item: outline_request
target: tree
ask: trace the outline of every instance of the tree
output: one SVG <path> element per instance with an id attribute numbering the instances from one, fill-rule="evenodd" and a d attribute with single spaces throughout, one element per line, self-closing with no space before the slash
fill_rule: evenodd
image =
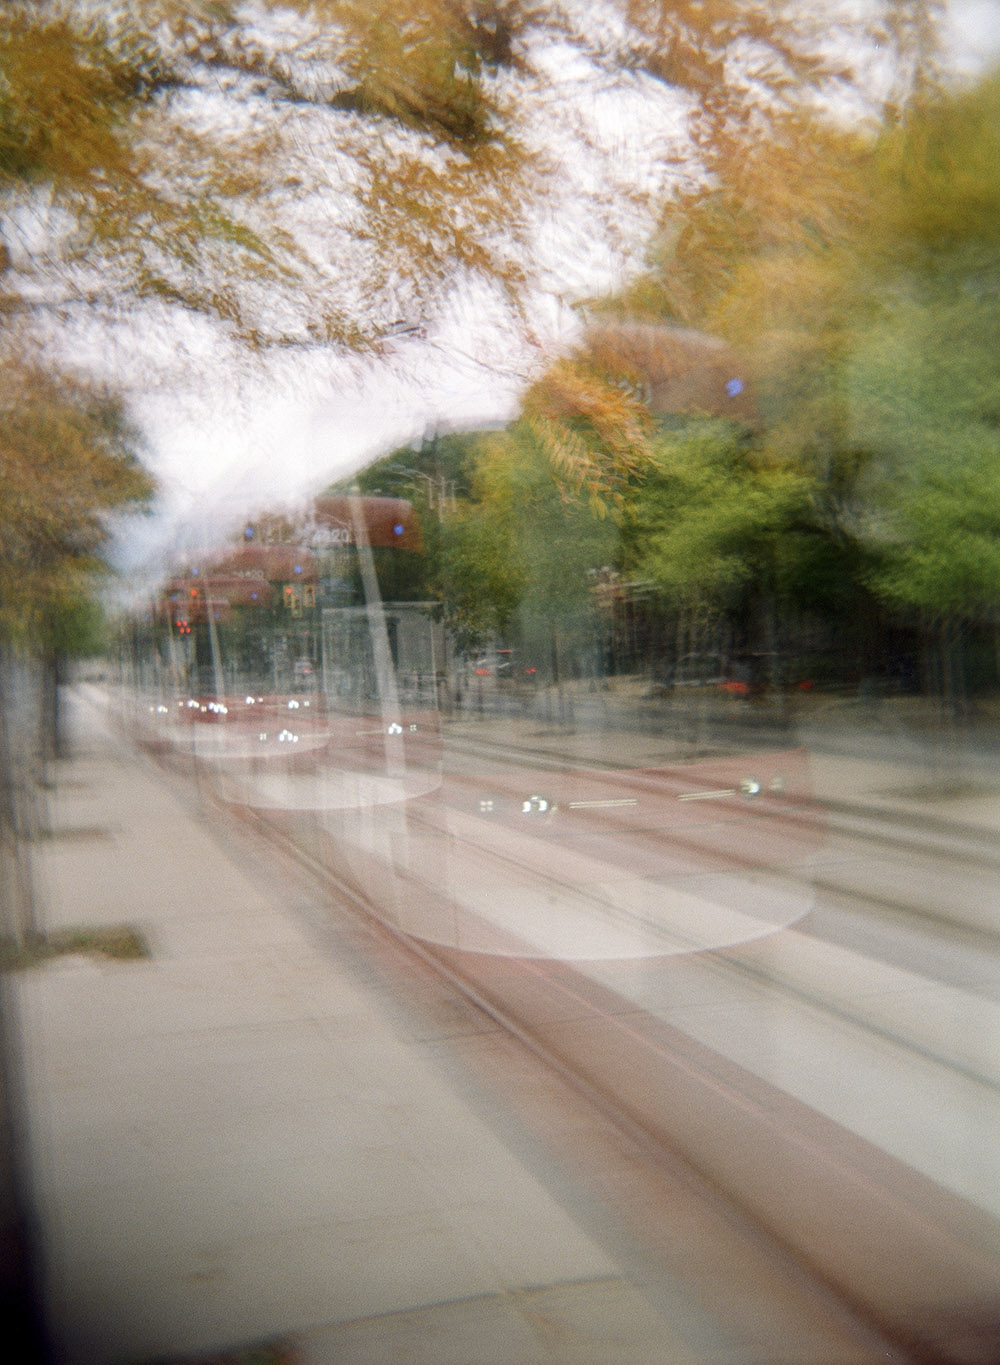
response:
<path id="1" fill-rule="evenodd" d="M 592 11 L 511 0 L 435 0 L 431 3 L 264 3 L 253 16 L 236 4 L 145 0 L 114 8 L 88 0 L 16 1 L 0 13 L 0 230 L 6 250 L 1 286 L 7 348 L 31 334 L 53 345 L 53 325 L 79 314 L 169 320 L 191 312 L 218 319 L 249 347 L 363 345 L 399 313 L 425 315 L 474 279 L 525 309 L 533 286 L 526 263 L 549 192 L 561 193 L 573 148 L 601 150 L 595 124 L 566 140 L 567 122 L 546 101 L 555 44 L 578 55 L 573 69 L 584 84 L 666 95 L 680 116 L 677 137 L 656 149 L 662 165 L 684 173 L 666 211 L 658 286 L 674 317 L 711 321 L 733 297 L 725 267 L 736 249 L 759 260 L 831 235 L 844 200 L 817 171 L 816 138 L 838 151 L 848 143 L 811 114 L 817 100 L 835 88 L 857 90 L 860 71 L 831 56 L 827 26 L 795 8 L 729 0 L 679 5 L 613 0 L 618 26 L 601 25 Z M 618 508 L 648 451 L 642 406 L 591 362 L 557 365 L 525 401 L 525 420 L 563 479 L 601 508 Z M 853 35 L 886 45 L 899 61 L 899 87 L 919 88 L 930 48 L 929 6 L 915 3 L 858 20 Z M 549 132 L 563 139 L 553 150 L 542 145 Z"/>
<path id="2" fill-rule="evenodd" d="M 881 306 L 855 343 L 847 374 L 853 404 L 880 456 L 871 492 L 872 511 L 867 532 L 877 558 L 869 579 L 877 592 L 895 607 L 916 615 L 927 643 L 927 673 L 953 713 L 962 707 L 965 690 L 960 644 L 963 632 L 989 630 L 994 636 L 994 682 L 1000 677 L 997 577 L 1000 560 L 1000 480 L 998 476 L 1000 389 L 996 360 L 1000 337 L 995 298 L 1000 287 L 1000 135 L 1000 76 L 992 75 L 973 88 L 932 99 L 879 144 L 879 206 L 887 230 L 868 252 Z"/>
<path id="3" fill-rule="evenodd" d="M 995 359 L 1000 338 L 994 300 L 1000 284 L 1000 196 L 998 118 L 1000 114 L 1000 78 L 993 76 L 966 90 L 926 91 L 899 122 L 859 145 L 849 176 L 867 213 L 847 215 L 831 242 L 804 252 L 750 258 L 738 271 L 725 311 L 731 324 L 767 321 L 757 348 L 763 404 L 771 420 L 765 444 L 768 459 L 788 462 L 813 477 L 815 527 L 849 552 L 841 559 L 853 575 L 855 603 L 872 591 L 893 611 L 908 613 L 935 646 L 938 661 L 930 671 L 952 702 L 961 691 L 955 643 L 960 628 L 996 621 L 995 571 L 1000 533 L 1000 483 L 996 477 L 1000 392 Z"/>
<path id="4" fill-rule="evenodd" d="M 264 1 L 252 14 L 235 3 L 147 0 L 111 7 L 87 0 L 14 1 L 0 11 L 0 227 L 5 337 L 39 335 L 52 345 L 52 323 L 104 328 L 181 327 L 192 317 L 208 318 L 251 350 L 279 346 L 374 346 L 398 317 L 427 321 L 442 298 L 478 280 L 508 300 L 524 289 L 525 202 L 538 189 L 540 166 L 516 135 L 504 83 L 525 64 L 523 35 L 532 7 L 450 3 L 355 4 Z"/>
<path id="5" fill-rule="evenodd" d="M 559 645 L 574 640 L 589 609 L 588 572 L 617 558 L 617 517 L 624 500 L 625 475 L 613 449 L 601 447 L 598 431 L 605 419 L 623 458 L 628 452 L 621 427 L 612 419 L 621 406 L 595 410 L 593 389 L 574 380 L 571 365 L 560 365 L 529 392 L 524 415 L 502 432 L 459 433 L 436 437 L 418 450 L 406 446 L 370 466 L 357 482 L 362 491 L 405 496 L 421 509 L 426 554 L 419 572 L 426 594 L 440 602 L 443 616 L 461 652 L 482 649 L 495 639 L 520 639 L 559 676 Z"/>
<path id="6" fill-rule="evenodd" d="M 493 638 L 508 638 L 514 629 L 526 586 L 525 563 L 519 556 L 512 525 L 496 515 L 495 510 L 477 501 L 463 504 L 449 517 L 440 540 L 440 548 L 432 579 L 436 593 L 442 603 L 443 616 L 460 652 L 468 653 L 484 648 Z"/>
<path id="7" fill-rule="evenodd" d="M 35 634 L 48 609 L 61 605 L 83 577 L 97 569 L 99 551 L 109 538 L 109 513 L 145 502 L 153 489 L 137 458 L 138 434 L 129 424 L 118 400 L 84 386 L 69 377 L 9 368 L 6 373 L 0 432 L 0 604 L 0 632 L 9 638 Z"/>
<path id="8" fill-rule="evenodd" d="M 885 8 L 883 19 L 897 57 L 895 86 L 868 125 L 830 120 L 801 98 L 810 83 L 788 81 L 788 99 L 770 104 L 771 135 L 749 146 L 737 113 L 717 102 L 703 121 L 709 176 L 666 205 L 647 273 L 601 311 L 693 326 L 731 342 L 750 367 L 759 419 L 746 453 L 754 476 L 798 482 L 797 512 L 776 545 L 777 584 L 789 602 L 823 611 L 840 636 L 879 611 L 904 612 L 949 640 L 957 625 L 996 619 L 991 583 L 996 541 L 996 330 L 998 97 L 995 77 L 968 91 L 948 85 L 936 47 L 937 5 Z M 684 572 L 688 539 L 704 530 L 701 582 L 728 581 L 739 567 L 723 550 L 734 504 L 720 487 L 694 519 L 678 522 L 675 553 L 658 540 L 656 574 Z M 667 23 L 657 6 L 646 6 L 645 14 Z M 733 137 L 708 135 L 725 124 Z"/>
<path id="9" fill-rule="evenodd" d="M 371 343 L 398 317 L 427 320 L 455 292 L 478 280 L 509 302 L 524 304 L 540 281 L 531 266 L 547 216 L 584 195 L 593 207 L 587 230 L 630 250 L 614 223 L 624 221 L 607 187 L 647 212 L 650 198 L 616 173 L 617 154 L 577 96 L 639 95 L 680 121 L 655 147 L 652 193 L 680 177 L 685 192 L 669 199 L 685 213 L 699 195 L 743 184 L 761 145 L 782 143 L 807 106 L 835 87 L 858 89 L 864 74 L 829 56 L 831 16 L 744 0 L 675 4 L 611 0 L 611 25 L 593 9 L 521 0 L 264 0 L 251 12 L 229 0 L 137 0 L 115 7 L 89 0 L 13 0 L 0 11 L 0 230 L 7 255 L 6 308 L 26 315 L 100 313 L 109 323 L 128 307 L 163 320 L 192 310 L 221 319 L 232 334 L 253 346 Z M 865 19 L 833 26 L 835 35 L 879 43 L 905 65 L 915 25 L 882 17 L 877 5 Z M 573 165 L 597 156 L 605 189 L 586 190 Z"/>
<path id="10" fill-rule="evenodd" d="M 85 642 L 81 635 L 95 579 L 104 570 L 100 555 L 110 535 L 112 514 L 143 505 L 152 496 L 152 483 L 137 461 L 138 433 L 128 424 L 119 401 L 67 377 L 11 367 L 7 369 L 0 438 L 0 645 L 6 642 L 27 649 L 45 662 L 49 704 L 42 732 L 44 752 L 59 753 L 60 741 L 56 703 L 60 660 Z"/>
<path id="11" fill-rule="evenodd" d="M 0 412 L 0 787 L 0 878 L 7 882 L 5 900 L 9 915 L 5 930 L 19 939 L 36 927 L 24 839 L 35 831 L 33 784 L 37 760 L 58 756 L 62 750 L 57 694 L 63 657 L 85 643 L 81 634 L 91 613 L 94 580 L 101 570 L 100 552 L 108 540 L 111 514 L 141 504 L 151 495 L 151 483 L 135 457 L 136 433 L 129 427 L 118 401 L 68 378 L 9 365 Z M 40 660 L 40 713 L 37 718 L 12 708 L 12 694 L 17 678 L 16 658 L 26 656 Z M 41 753 L 32 752 L 37 737 Z"/>
<path id="12" fill-rule="evenodd" d="M 631 566 L 678 607 L 724 609 L 738 602 L 751 584 L 774 586 L 774 543 L 787 533 L 806 505 L 809 489 L 806 481 L 792 471 L 756 468 L 748 456 L 747 443 L 729 428 L 720 423 L 694 423 L 674 433 L 663 432 L 653 464 L 632 502 L 628 517 Z"/>

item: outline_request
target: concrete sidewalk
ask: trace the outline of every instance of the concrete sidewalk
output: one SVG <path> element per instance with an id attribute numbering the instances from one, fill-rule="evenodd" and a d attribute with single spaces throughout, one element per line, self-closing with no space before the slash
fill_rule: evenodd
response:
<path id="1" fill-rule="evenodd" d="M 320 1365 L 405 1360 L 443 1365 L 529 1365 L 533 1362 L 688 1362 L 700 1358 L 615 1260 L 450 1081 L 428 1033 L 410 1027 L 376 972 L 317 930 L 302 885 L 276 882 L 263 860 L 239 861 L 199 820 L 197 804 L 112 733 L 93 698 L 73 697 L 74 758 L 63 764 L 51 802 L 52 837 L 37 845 L 35 862 L 45 930 L 129 923 L 147 935 L 151 958 L 124 962 L 74 954 L 11 976 L 26 1089 L 29 1158 L 41 1233 L 47 1316 L 60 1365 L 108 1365 L 194 1357 L 281 1338 L 283 1348 L 265 1359 Z"/>

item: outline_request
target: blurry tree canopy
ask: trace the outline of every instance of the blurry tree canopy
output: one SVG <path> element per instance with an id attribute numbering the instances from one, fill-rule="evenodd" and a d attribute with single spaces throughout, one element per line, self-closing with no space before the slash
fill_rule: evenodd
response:
<path id="1" fill-rule="evenodd" d="M 432 584 L 442 603 L 444 618 L 460 651 L 468 652 L 481 647 L 496 638 L 508 639 L 516 628 L 518 613 L 527 585 L 526 563 L 519 555 L 512 524 L 497 517 L 488 506 L 474 502 L 463 504 L 449 520 L 441 539 Z"/>
<path id="2" fill-rule="evenodd" d="M 497 72 L 516 65 L 514 28 L 498 31 L 476 8 L 446 3 L 264 3 L 252 9 L 235 3 L 144 0 L 108 5 L 91 0 L 13 0 L 0 11 L 0 231 L 5 249 L 7 313 L 90 308 L 112 319 L 129 300 L 215 315 L 250 345 L 353 343 L 386 329 L 402 310 L 413 312 L 454 273 L 480 275 L 507 291 L 520 282 L 518 206 L 532 178 L 532 158 L 508 129 Z"/>
<path id="3" fill-rule="evenodd" d="M 924 622 L 995 619 L 1000 558 L 1000 310 L 1000 76 L 989 77 L 968 90 L 935 85 L 930 32 L 913 29 L 913 61 L 924 72 L 908 105 L 869 130 L 841 129 L 817 119 L 786 119 L 781 139 L 761 142 L 745 165 L 742 186 L 735 179 L 667 210 L 645 274 L 598 316 L 606 331 L 619 313 L 698 327 L 729 342 L 749 364 L 759 419 L 747 448 L 747 476 L 777 488 L 783 478 L 797 488 L 798 509 L 780 557 L 787 587 L 803 599 L 846 612 L 874 592 L 890 607 L 916 612 Z M 693 519 L 678 522 L 671 545 L 660 537 L 654 576 L 685 567 L 690 538 L 724 546 L 738 506 L 752 531 L 756 502 L 718 487 Z M 720 585 L 737 578 L 747 562 L 722 556 L 713 566 Z M 816 575 L 845 574 L 850 581 L 808 584 L 809 564 Z M 712 566 L 702 560 L 702 584 L 713 582 Z M 659 468 L 649 484 L 662 493 Z"/>
<path id="4" fill-rule="evenodd" d="M 345 493 L 353 488 L 364 494 L 404 497 L 412 502 L 421 519 L 425 553 L 420 556 L 402 556 L 397 553 L 377 559 L 380 589 L 385 598 L 422 598 L 437 601 L 460 650 L 472 650 L 496 635 L 504 636 L 513 625 L 524 588 L 523 574 L 518 570 L 513 525 L 504 516 L 491 515 L 482 505 L 480 464 L 489 438 L 483 432 L 439 434 L 417 446 L 400 447 L 367 467 L 355 480 L 345 481 L 330 491 Z"/>
<path id="5" fill-rule="evenodd" d="M 73 651 L 85 645 L 83 623 L 94 574 L 100 570 L 100 553 L 109 536 L 109 515 L 141 506 L 152 494 L 152 484 L 137 460 L 138 436 L 126 419 L 118 401 L 64 377 L 7 366 L 0 415 L 0 635 L 21 641 L 40 653 Z"/>
<path id="6" fill-rule="evenodd" d="M 803 415 L 832 408 L 827 458 L 839 459 L 841 296 L 855 285 L 842 267 L 870 189 L 868 143 L 823 113 L 837 97 L 895 118 L 911 98 L 927 102 L 934 83 L 935 0 L 884 0 L 859 12 L 745 0 L 607 0 L 603 6 L 500 0 L 261 0 L 252 7 L 229 0 L 11 0 L 0 13 L 0 331 L 8 352 L 34 339 L 36 362 L 58 352 L 59 324 L 82 316 L 102 326 L 129 319 L 165 332 L 188 313 L 220 319 L 247 346 L 361 346 L 385 334 L 395 318 L 426 319 L 454 292 L 478 280 L 529 321 L 538 234 L 564 203 L 579 160 L 603 169 L 583 198 L 600 208 L 594 231 L 621 249 L 631 212 L 648 213 L 669 184 L 649 275 L 628 294 L 630 310 L 741 343 L 755 331 L 757 353 L 786 326 L 785 305 L 815 300 L 818 329 L 793 318 L 794 348 L 774 343 L 781 383 L 760 384 L 772 435 L 760 463 L 787 464 L 780 423 L 791 422 L 795 469 L 801 469 Z M 475 503 L 559 520 L 586 508 L 586 547 L 602 518 L 617 523 L 659 453 L 647 403 L 592 350 L 556 365 L 526 395 L 521 424 L 475 464 Z M 102 509 L 138 496 L 138 473 L 125 461 L 116 466 L 120 484 L 82 458 L 92 432 L 83 390 L 53 378 L 44 398 L 15 385 L 10 427 L 18 436 L 19 469 L 0 512 L 10 563 L 31 574 L 41 602 L 61 553 L 66 576 L 99 548 Z M 617 138 L 588 115 L 588 101 L 609 95 L 655 102 L 662 122 L 642 176 L 616 166 Z M 504 544 L 479 545 L 496 566 L 493 612 L 499 621 L 548 577 L 542 543 L 516 565 Z M 30 449 L 42 460 L 33 514 L 8 536 Z M 792 373 L 818 391 L 812 408 L 782 399 Z M 68 461 L 61 486 L 46 482 L 44 453 Z M 877 90 L 867 69 L 876 50 L 888 76 Z M 749 524 L 761 521 L 755 493 L 746 504 Z M 838 375 L 832 386 L 816 380 L 817 365 Z M 816 365 L 788 364 L 813 347 Z M 790 282 L 774 299 L 775 274 Z"/>
<path id="7" fill-rule="evenodd" d="M 529 411 L 504 431 L 459 433 L 435 437 L 418 450 L 405 446 L 369 467 L 358 481 L 361 490 L 410 497 L 421 512 L 426 553 L 420 565 L 403 566 L 417 590 L 406 593 L 436 599 L 460 650 L 471 651 L 498 639 L 516 638 L 543 647 L 548 658 L 554 627 L 569 632 L 588 607 L 588 573 L 618 560 L 618 522 L 626 500 L 627 468 L 615 464 L 615 450 L 601 446 L 594 427 L 578 438 L 583 455 L 570 459 L 575 412 L 541 422 L 529 403 Z M 382 578 L 383 593 L 397 592 L 400 567 L 388 564 Z M 564 378 L 561 374 L 554 385 L 558 394 Z"/>
<path id="8" fill-rule="evenodd" d="M 251 346 L 361 344 L 380 335 L 398 318 L 427 320 L 443 298 L 475 279 L 521 306 L 533 287 L 537 232 L 572 199 L 565 198 L 576 164 L 596 156 L 602 169 L 591 198 L 590 231 L 614 235 L 624 201 L 646 213 L 667 182 L 681 187 L 670 197 L 685 210 L 709 194 L 723 207 L 754 180 L 761 146 L 785 147 L 796 174 L 769 186 L 773 198 L 801 193 L 792 180 L 816 178 L 820 148 L 807 163 L 798 154 L 819 102 L 847 89 L 862 99 L 865 55 L 878 43 L 897 73 L 883 101 L 914 85 L 914 54 L 928 37 L 933 0 L 875 3 L 861 18 L 841 19 L 839 8 L 740 0 L 682 3 L 618 0 L 596 5 L 505 0 L 263 0 L 251 7 L 229 0 L 10 0 L 0 11 L 0 240 L 4 248 L 3 305 L 6 315 L 72 315 L 83 306 L 113 321 L 138 300 L 148 310 L 191 310 L 217 317 Z M 590 117 L 588 106 L 611 93 L 644 97 L 668 92 L 676 114 L 638 175 L 617 169 L 618 141 Z M 839 53 L 862 54 L 852 67 Z"/>
<path id="9" fill-rule="evenodd" d="M 782 559 L 790 553 L 790 539 L 808 507 L 810 484 L 793 470 L 757 468 L 748 457 L 747 443 L 725 423 L 698 422 L 661 434 L 652 465 L 632 500 L 626 525 L 627 568 L 678 609 L 733 608 L 745 600 L 748 589 L 776 592 Z"/>
<path id="10" fill-rule="evenodd" d="M 1000 75 L 994 75 L 970 91 L 932 103 L 885 143 L 880 167 L 887 234 L 872 248 L 880 305 L 853 348 L 846 376 L 852 421 L 879 454 L 871 532 L 880 555 L 874 585 L 891 600 L 920 610 L 927 618 L 995 619 L 1000 602 L 1000 288 Z"/>
<path id="11" fill-rule="evenodd" d="M 469 498 L 443 524 L 438 562 L 437 585 L 448 621 L 461 647 L 471 648 L 497 638 L 517 638 L 538 657 L 550 662 L 555 680 L 560 678 L 562 653 L 572 642 L 589 610 L 589 573 L 617 560 L 618 528 L 576 465 L 553 459 L 546 438 L 529 415 L 502 432 L 485 434 L 471 440 L 471 485 Z"/>

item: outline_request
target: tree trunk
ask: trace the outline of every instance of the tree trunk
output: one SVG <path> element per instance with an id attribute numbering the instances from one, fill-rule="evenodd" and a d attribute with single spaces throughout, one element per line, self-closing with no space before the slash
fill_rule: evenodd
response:
<path id="1" fill-rule="evenodd" d="M 68 757 L 68 749 L 63 721 L 61 701 L 61 690 L 65 675 L 65 666 L 62 657 L 54 653 L 42 661 L 40 682 L 41 694 L 39 747 L 43 766 L 42 778 L 44 782 L 46 776 L 45 767 L 49 761 Z"/>
<path id="2" fill-rule="evenodd" d="M 0 643 L 0 911 L 3 917 L 0 933 L 18 945 L 39 932 L 31 866 L 30 838 L 34 832 L 33 776 L 30 759 L 31 742 L 15 742 L 15 737 L 31 733 L 18 683 L 16 666 L 7 649 Z"/>

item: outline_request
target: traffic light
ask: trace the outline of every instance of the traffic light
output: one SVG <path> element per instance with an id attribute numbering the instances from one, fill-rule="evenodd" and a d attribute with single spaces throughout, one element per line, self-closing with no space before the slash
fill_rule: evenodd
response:
<path id="1" fill-rule="evenodd" d="M 176 627 L 179 635 L 189 635 L 191 632 L 189 621 L 185 618 L 179 618 L 176 622 Z"/>

